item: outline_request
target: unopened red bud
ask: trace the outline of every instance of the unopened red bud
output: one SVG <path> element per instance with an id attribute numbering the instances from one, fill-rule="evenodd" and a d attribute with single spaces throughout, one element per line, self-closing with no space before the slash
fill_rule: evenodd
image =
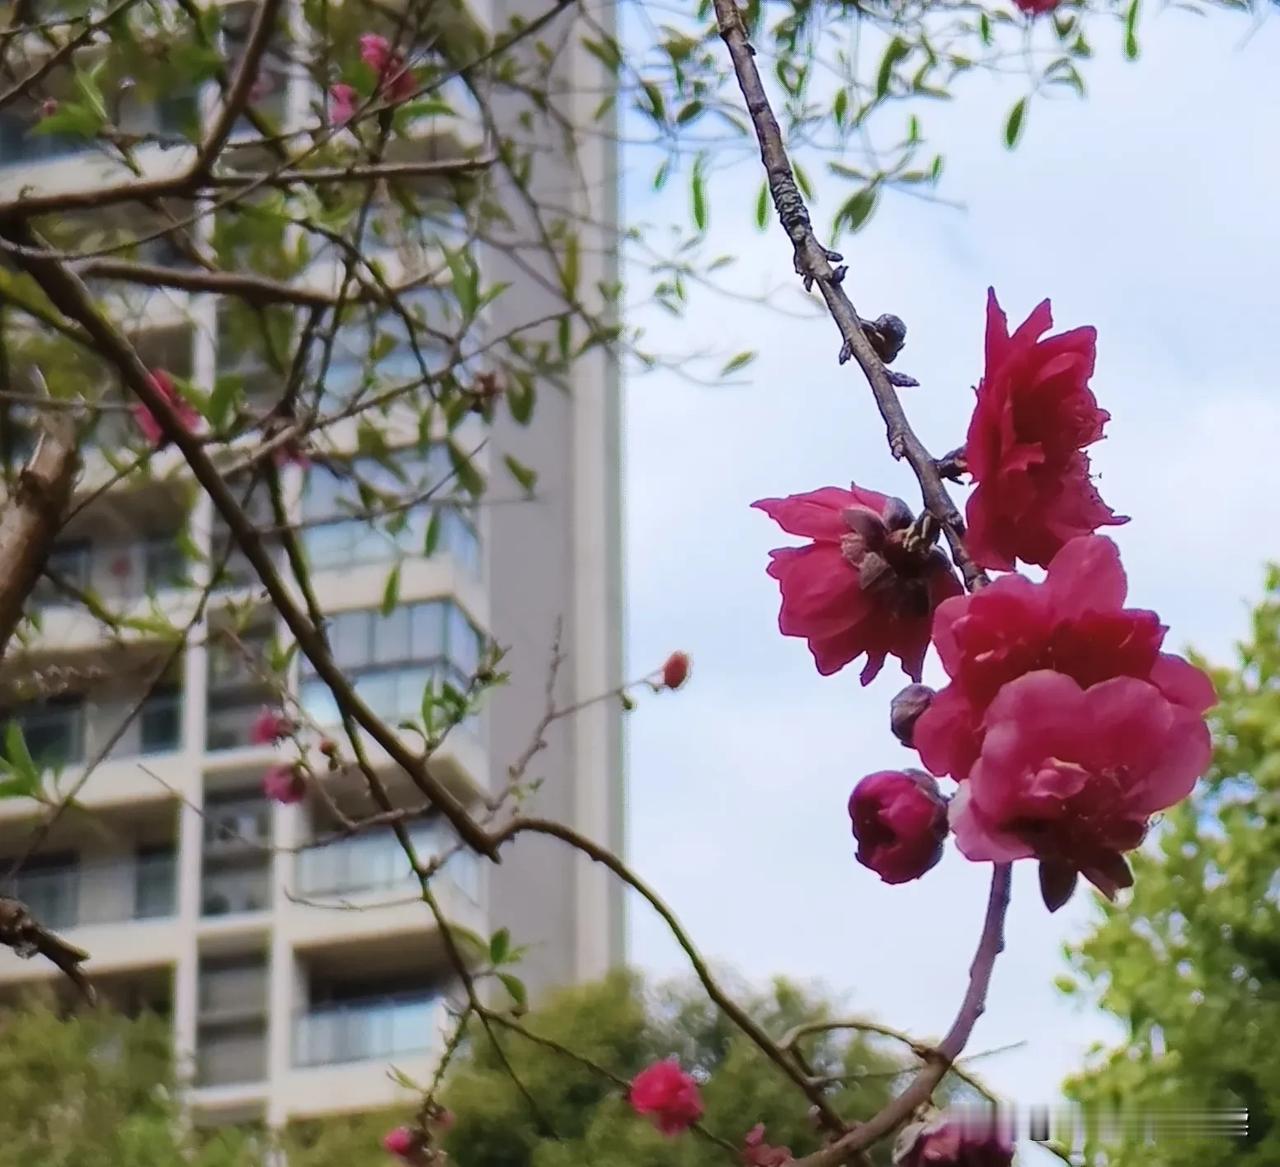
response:
<path id="1" fill-rule="evenodd" d="M 948 806 L 932 776 L 917 770 L 875 772 L 861 780 L 851 794 L 848 805 L 854 836 L 858 843 L 856 858 L 859 863 L 877 873 L 886 884 L 899 884 L 920 878 L 940 861 L 948 828 Z"/>
<path id="2" fill-rule="evenodd" d="M 319 744 L 319 750 L 324 756 L 332 758 L 338 754 L 338 744 L 333 740 L 326 737 L 321 740 Z"/>
<path id="3" fill-rule="evenodd" d="M 664 687 L 673 690 L 680 688 L 686 682 L 690 669 L 690 661 L 688 655 L 683 652 L 674 652 L 668 658 L 662 667 L 662 680 Z"/>
<path id="4" fill-rule="evenodd" d="M 410 1128 L 402 1126 L 389 1131 L 382 1140 L 382 1146 L 389 1153 L 408 1163 L 414 1162 L 418 1157 L 417 1153 L 420 1149 L 420 1141 L 417 1135 Z"/>
<path id="5" fill-rule="evenodd" d="M 57 113 L 60 107 L 58 100 L 54 98 L 48 98 L 43 101 L 40 107 L 42 117 L 50 117 Z"/>
<path id="6" fill-rule="evenodd" d="M 936 694 L 934 689 L 922 684 L 914 684 L 905 688 L 892 699 L 890 715 L 891 730 L 901 743 L 909 748 L 913 747 L 913 736 L 915 724 L 921 715 L 928 709 Z"/>

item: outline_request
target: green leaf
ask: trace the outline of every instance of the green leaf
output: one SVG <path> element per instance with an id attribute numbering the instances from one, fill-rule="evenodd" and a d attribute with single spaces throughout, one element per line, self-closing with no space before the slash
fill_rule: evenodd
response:
<path id="1" fill-rule="evenodd" d="M 76 85 L 92 110 L 104 123 L 109 119 L 104 96 L 97 79 L 106 68 L 107 61 L 104 56 L 88 71 L 77 70 L 75 77 Z"/>
<path id="2" fill-rule="evenodd" d="M 576 233 L 570 232 L 565 240 L 564 259 L 562 271 L 562 284 L 566 297 L 571 300 L 576 299 L 580 275 L 579 250 L 579 242 Z"/>
<path id="3" fill-rule="evenodd" d="M 380 614 L 385 617 L 390 615 L 395 609 L 399 600 L 401 565 L 398 561 L 388 575 L 380 605 Z"/>
<path id="4" fill-rule="evenodd" d="M 705 107 L 702 101 L 695 100 L 688 103 L 680 109 L 676 117 L 676 126 L 683 126 L 692 122 L 704 112 Z"/>
<path id="5" fill-rule="evenodd" d="M 445 259 L 450 271 L 454 296 L 464 317 L 469 320 L 474 316 L 479 303 L 478 286 L 478 272 L 470 257 L 463 253 L 445 250 Z"/>
<path id="6" fill-rule="evenodd" d="M 48 135 L 56 134 L 89 139 L 96 137 L 108 120 L 96 111 L 87 103 L 63 102 L 55 112 L 43 118 L 33 126 L 31 132 L 35 134 Z"/>
<path id="7" fill-rule="evenodd" d="M 504 462 L 508 470 L 527 495 L 533 495 L 537 480 L 537 472 L 519 461 L 513 456 L 507 453 L 504 457 Z"/>
<path id="8" fill-rule="evenodd" d="M 6 727 L 4 736 L 5 748 L 5 761 L 17 779 L 26 783 L 26 792 L 34 795 L 39 789 L 41 773 L 28 749 L 20 723 L 11 720 Z"/>
<path id="9" fill-rule="evenodd" d="M 15 776 L 0 782 L 0 800 L 11 798 L 25 797 L 29 798 L 34 797 L 38 790 L 38 782 L 34 789 L 29 779 L 24 776 Z"/>
<path id="10" fill-rule="evenodd" d="M 665 124 L 666 118 L 665 103 L 660 89 L 654 84 L 650 82 L 642 82 L 642 87 L 649 103 L 647 112 L 651 114 L 655 121 Z"/>
<path id="11" fill-rule="evenodd" d="M 509 973 L 497 973 L 498 977 L 512 999 L 517 1008 L 523 1011 L 527 1006 L 527 991 L 525 985 L 520 979 Z"/>
<path id="12" fill-rule="evenodd" d="M 616 41 L 612 37 L 599 40 L 583 37 L 581 42 L 584 48 L 604 64 L 612 73 L 617 74 L 621 66 L 622 58 Z"/>
<path id="13" fill-rule="evenodd" d="M 836 214 L 836 230 L 844 229 L 854 234 L 863 227 L 871 216 L 877 204 L 879 195 L 879 186 L 873 183 L 852 195 Z"/>
<path id="14" fill-rule="evenodd" d="M 670 159 L 665 159 L 659 167 L 655 174 L 653 181 L 653 189 L 656 191 L 663 189 L 670 175 Z"/>
<path id="15" fill-rule="evenodd" d="M 424 1093 L 424 1087 L 401 1070 L 394 1066 L 390 1066 L 387 1071 L 389 1077 L 406 1090 L 415 1095 L 420 1095 Z"/>
<path id="16" fill-rule="evenodd" d="M 837 125 L 843 127 L 847 118 L 848 106 L 848 92 L 846 88 L 842 87 L 837 92 L 833 104 L 833 114 Z"/>
<path id="17" fill-rule="evenodd" d="M 1124 53 L 1127 59 L 1136 60 L 1139 55 L 1139 47 L 1136 30 L 1140 9 L 1141 0 L 1130 0 L 1125 19 L 1124 46 Z"/>
<path id="18" fill-rule="evenodd" d="M 806 173 L 798 163 L 794 163 L 793 168 L 794 174 L 798 188 L 803 196 L 811 202 L 815 201 L 815 195 Z"/>
<path id="19" fill-rule="evenodd" d="M 484 493 L 485 482 L 483 477 L 472 461 L 451 439 L 446 445 L 452 469 L 462 490 L 473 497 L 478 497 Z"/>
<path id="20" fill-rule="evenodd" d="M 473 949 L 475 955 L 487 955 L 489 951 L 489 943 L 476 932 L 461 925 L 451 922 L 448 926 L 451 934 L 456 941 L 460 940 L 465 944 Z"/>
<path id="21" fill-rule="evenodd" d="M 478 307 L 482 309 L 492 303 L 506 291 L 511 285 L 511 281 L 500 281 L 483 290 L 480 296 Z"/>
<path id="22" fill-rule="evenodd" d="M 990 17 L 984 10 L 979 17 L 979 34 L 984 45 L 992 45 L 992 31 Z"/>
<path id="23" fill-rule="evenodd" d="M 705 155 L 699 154 L 695 162 L 691 178 L 691 197 L 692 215 L 694 223 L 699 232 L 705 231 L 707 226 L 707 210 L 704 175 Z"/>
<path id="24" fill-rule="evenodd" d="M 721 376 L 727 376 L 745 367 L 755 360 L 757 353 L 750 351 L 744 351 L 735 356 L 725 364 L 721 371 Z"/>
<path id="25" fill-rule="evenodd" d="M 535 391 L 531 377 L 523 371 L 513 375 L 512 382 L 507 391 L 508 406 L 513 419 L 520 425 L 528 425 L 533 413 L 535 402 Z"/>
<path id="26" fill-rule="evenodd" d="M 428 558 L 435 554 L 438 548 L 442 529 L 442 515 L 440 509 L 434 509 L 431 514 L 427 525 L 424 540 L 423 555 Z"/>
<path id="27" fill-rule="evenodd" d="M 757 227 L 763 229 L 767 223 L 769 196 L 769 188 L 767 182 L 761 184 L 756 206 L 755 217 Z"/>
<path id="28" fill-rule="evenodd" d="M 504 963 L 510 951 L 510 934 L 508 928 L 501 928 L 492 935 L 488 946 L 490 962 L 495 966 Z"/>
<path id="29" fill-rule="evenodd" d="M 1004 133 L 1006 146 L 1011 149 L 1016 145 L 1024 129 L 1027 106 L 1026 101 L 1028 100 L 1024 97 L 1014 104 L 1007 119 Z"/>
<path id="30" fill-rule="evenodd" d="M 887 95 L 895 67 L 900 62 L 910 55 L 911 47 L 899 37 L 895 36 L 887 47 L 878 71 L 876 83 L 876 96 L 878 100 L 882 99 Z"/>
<path id="31" fill-rule="evenodd" d="M 168 59 L 175 72 L 194 83 L 212 79 L 224 65 L 224 57 L 211 45 L 192 41 L 175 43 L 171 41 L 167 47 Z"/>
<path id="32" fill-rule="evenodd" d="M 429 679 L 423 691 L 420 707 L 420 715 L 422 723 L 428 735 L 434 734 L 436 727 L 435 711 L 437 703 L 434 679 Z"/>
<path id="33" fill-rule="evenodd" d="M 232 406 L 235 401 L 242 386 L 242 379 L 238 376 L 223 376 L 218 378 L 205 403 L 205 417 L 215 429 L 222 429 L 230 419 Z"/>

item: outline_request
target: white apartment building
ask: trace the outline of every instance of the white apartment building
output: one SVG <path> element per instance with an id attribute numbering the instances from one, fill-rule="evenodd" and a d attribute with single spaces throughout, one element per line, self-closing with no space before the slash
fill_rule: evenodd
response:
<path id="1" fill-rule="evenodd" d="M 46 583 L 31 603 L 38 625 L 0 666 L 0 714 L 21 724 L 30 752 L 57 774 L 54 793 L 87 781 L 32 857 L 0 888 L 21 898 L 43 923 L 92 953 L 85 969 L 101 996 L 124 1010 L 157 1009 L 169 1015 L 196 1117 L 207 1123 L 286 1121 L 382 1107 L 413 1096 L 387 1070 L 425 1082 L 438 1055 L 452 973 L 394 837 L 376 830 L 308 850 L 304 844 L 332 832 L 333 816 L 321 797 L 287 807 L 265 800 L 260 783 L 267 766 L 296 757 L 291 748 L 251 745 L 248 727 L 271 695 L 270 642 L 289 638 L 204 496 L 193 490 L 176 451 L 158 451 L 147 474 L 133 473 L 73 515 L 49 567 L 134 622 L 114 632 Z M 355 493 L 319 464 L 282 470 L 286 507 L 301 532 L 334 654 L 365 700 L 391 723 L 416 718 L 428 679 L 471 675 L 487 637 L 507 647 L 511 682 L 493 694 L 481 716 L 458 728 L 431 762 L 441 779 L 470 804 L 501 788 L 540 719 L 557 623 L 565 658 L 558 697 L 567 704 L 605 691 L 622 681 L 618 378 L 614 360 L 600 347 L 575 364 L 571 392 L 543 391 L 528 427 L 505 417 L 454 435 L 493 467 L 493 505 L 438 510 L 417 505 L 394 534 L 347 516 Z M 529 952 L 521 971 L 532 990 L 599 975 L 623 958 L 622 896 L 599 869 L 548 839 L 517 842 L 497 866 L 460 852 L 432 883 L 449 918 L 484 936 L 504 925 Z M 280 378 L 243 339 L 243 324 L 214 296 L 150 290 L 118 311 L 144 359 L 208 390 L 230 371 L 242 377 L 248 401 L 271 403 Z M 544 779 L 530 809 L 622 847 L 623 756 L 619 705 L 606 700 L 553 727 L 531 773 Z M 0 110 L 0 197 L 88 186 L 125 173 L 101 152 L 31 134 L 32 109 Z M 572 185 L 555 165 L 537 167 L 532 183 L 551 197 L 580 199 L 584 216 L 607 223 L 614 218 L 614 146 L 602 136 L 585 144 Z M 512 281 L 484 322 L 495 334 L 546 313 L 546 291 L 498 249 L 478 254 L 486 279 Z M 133 422 L 120 410 L 103 415 L 85 449 L 77 506 L 110 480 Z M 340 333 L 323 386 L 327 401 L 357 392 L 372 369 L 368 330 Z M 416 484 L 447 474 L 448 453 L 393 417 L 386 423 L 402 474 Z M 28 799 L 0 799 L 0 881 L 26 849 L 43 810 Z M 284 668 L 293 700 L 315 725 L 333 725 L 337 713 L 327 689 L 296 656 Z M 65 990 L 51 965 L 0 949 L 0 1005 L 41 983 Z M 211 116 L 216 96 L 203 90 L 132 110 L 133 128 L 164 128 L 180 116 Z M 281 67 L 273 79 L 284 124 L 309 124 L 314 94 L 298 72 Z M 333 802 L 355 816 L 372 810 L 358 771 L 325 779 Z M 505 452 L 539 472 L 535 498 L 517 503 L 498 473 Z M 418 143 L 442 158 L 475 131 L 462 117 L 442 119 Z M 378 351 L 378 376 L 414 375 L 405 337 Z M 333 427 L 324 443 L 329 457 L 360 460 L 355 421 Z M 615 278 L 607 249 L 583 249 L 584 285 Z M 391 791 L 408 806 L 418 793 L 375 747 L 371 752 Z M 414 828 L 421 855 L 449 846 L 449 829 L 430 821 Z M 408 280 L 422 258 L 406 245 L 383 256 L 389 270 Z M 181 150 L 142 147 L 138 155 L 151 171 L 181 163 Z M 478 15 L 491 29 L 536 6 L 521 0 Z M 563 67 L 595 78 L 593 58 L 573 46 Z M 331 287 L 335 262 L 317 256 L 305 278 Z M 405 486 L 365 457 L 361 477 L 403 491 Z M 0 441 L 19 460 L 25 447 L 20 426 L 1 426 Z M 388 573 L 399 562 L 399 603 L 382 612 Z M 249 512 L 271 523 L 262 491 L 247 496 Z M 203 611 L 198 601 L 225 555 L 225 568 Z M 446 291 L 428 286 L 420 295 L 429 312 Z M 130 724 L 120 728 L 156 676 L 160 678 Z M 164 630 L 191 624 L 184 646 Z"/>

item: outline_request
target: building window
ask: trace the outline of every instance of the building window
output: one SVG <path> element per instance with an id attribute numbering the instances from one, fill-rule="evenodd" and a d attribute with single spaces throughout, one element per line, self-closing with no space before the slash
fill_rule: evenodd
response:
<path id="1" fill-rule="evenodd" d="M 211 557 L 216 590 L 247 588 L 257 585 L 259 581 L 257 573 L 220 515 L 215 515 L 213 522 Z M 260 532 L 268 532 L 261 540 L 273 559 L 280 544 L 279 537 L 270 533 L 275 526 L 275 515 L 266 481 L 256 481 L 250 488 L 242 478 L 231 483 L 231 488 L 247 517 Z"/>
<path id="2" fill-rule="evenodd" d="M 176 859 L 171 846 L 139 848 L 136 856 L 135 871 L 134 919 L 154 919 L 172 916 L 176 908 Z"/>
<path id="3" fill-rule="evenodd" d="M 175 751 L 180 748 L 182 735 L 182 720 L 183 702 L 181 689 L 175 686 L 158 689 L 145 699 L 141 706 L 138 719 L 142 754 L 149 754 Z"/>
<path id="4" fill-rule="evenodd" d="M 66 156 L 86 151 L 92 145 L 85 139 L 68 135 L 37 133 L 34 128 L 42 116 L 30 102 L 21 102 L 0 111 L 0 168 L 12 165 L 29 164 Z"/>
<path id="5" fill-rule="evenodd" d="M 416 404 L 415 398 L 426 394 L 430 387 L 422 384 L 442 368 L 448 355 L 445 346 L 428 332 L 424 321 L 439 316 L 440 290 L 425 286 L 400 294 L 400 304 L 414 322 L 412 342 L 408 325 L 398 312 L 385 310 L 346 322 L 336 332 L 328 365 L 324 365 L 320 406 L 323 411 L 338 411 L 378 393 L 403 389 L 407 400 Z M 324 348 L 316 345 L 311 378 L 320 379 Z"/>
<path id="6" fill-rule="evenodd" d="M 386 616 L 365 609 L 334 614 L 328 627 L 335 662 L 351 680 L 356 691 L 377 715 L 389 721 L 417 720 L 420 715 L 423 691 L 432 679 L 445 680 L 461 690 L 466 688 L 478 665 L 482 648 L 482 636 L 459 607 L 450 599 L 400 606 Z M 341 720 L 328 685 L 317 677 L 309 661 L 303 659 L 300 701 L 310 718 L 320 726 L 333 726 Z"/>
<path id="7" fill-rule="evenodd" d="M 210 750 L 232 749 L 250 745 L 250 732 L 253 722 L 264 704 L 272 703 L 276 698 L 266 665 L 270 634 L 264 627 L 245 631 L 237 638 L 228 633 L 211 635 L 208 656 L 208 689 L 206 723 L 206 748 Z"/>
<path id="8" fill-rule="evenodd" d="M 363 892 L 397 886 L 412 881 L 413 874 L 399 841 L 390 829 L 380 829 L 304 851 L 298 856 L 298 887 L 302 895 L 332 895 Z M 409 828 L 416 851 L 422 856 L 429 855 L 435 847 L 436 833 L 431 826 L 416 825 Z"/>
<path id="9" fill-rule="evenodd" d="M 257 791 L 246 790 L 210 798 L 205 805 L 201 896 L 202 915 L 209 916 L 262 911 L 269 908 L 271 899 L 271 808 Z"/>
<path id="10" fill-rule="evenodd" d="M 383 562 L 404 556 L 425 555 L 429 526 L 435 524 L 433 552 L 448 554 L 472 576 L 478 574 L 480 547 L 475 515 L 471 508 L 432 501 L 456 497 L 445 447 L 435 446 L 426 454 L 405 450 L 393 455 L 399 475 L 372 458 L 357 459 L 341 477 L 320 466 L 309 470 L 303 498 L 304 543 L 311 565 L 320 570 Z"/>
<path id="11" fill-rule="evenodd" d="M 80 870 L 78 856 L 73 853 L 28 857 L 18 873 L 8 885 L 6 893 L 22 902 L 42 925 L 54 931 L 74 927 L 79 921 Z"/>
<path id="12" fill-rule="evenodd" d="M 21 728 L 28 752 L 37 765 L 47 768 L 54 768 L 81 761 L 84 750 L 84 699 L 80 696 L 49 698 L 45 701 L 16 707 L 0 717 L 3 722 L 14 721 Z"/>
<path id="13" fill-rule="evenodd" d="M 295 1066 L 306 1067 L 396 1057 L 430 1050 L 438 1042 L 439 996 L 418 990 L 378 997 L 343 995 L 340 990 L 351 986 L 338 986 L 336 991 L 326 993 L 323 986 L 312 986 L 313 1006 L 298 1019 L 294 1053 Z M 367 994 L 367 989 L 357 986 L 356 991 Z"/>
<path id="14" fill-rule="evenodd" d="M 147 594 L 167 589 L 188 587 L 186 554 L 177 532 L 167 536 L 150 538 L 142 544 L 144 584 Z"/>
<path id="15" fill-rule="evenodd" d="M 48 572 L 67 584 L 82 591 L 90 588 L 92 559 L 90 542 L 86 539 L 57 543 L 50 552 L 46 565 Z M 31 594 L 32 603 L 41 608 L 55 606 L 72 602 L 70 597 L 49 578 L 42 574 Z"/>

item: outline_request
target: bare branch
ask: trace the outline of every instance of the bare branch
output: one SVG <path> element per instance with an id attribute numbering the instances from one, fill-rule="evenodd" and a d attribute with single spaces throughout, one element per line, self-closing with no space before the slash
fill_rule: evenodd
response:
<path id="1" fill-rule="evenodd" d="M 734 0 L 714 0 L 719 32 L 728 50 L 755 130 L 775 209 L 795 249 L 795 266 L 808 288 L 816 284 L 842 337 L 841 363 L 853 356 L 867 379 L 886 427 L 891 451 L 895 458 L 905 458 L 919 482 L 926 509 L 937 519 L 970 591 L 987 583 L 986 574 L 974 563 L 963 543 L 964 523 L 946 489 L 936 463 L 909 424 L 894 386 L 902 379 L 888 370 L 844 288 L 845 267 L 833 267 L 842 257 L 819 244 L 790 164 L 780 129 L 769 102 L 742 19 Z"/>
<path id="2" fill-rule="evenodd" d="M 0 943 L 11 948 L 23 960 L 38 954 L 43 956 L 54 964 L 69 978 L 89 1004 L 94 1004 L 96 997 L 95 992 L 79 966 L 91 956 L 88 952 L 64 940 L 41 925 L 22 902 L 12 898 L 0 896 Z"/>
<path id="3" fill-rule="evenodd" d="M 274 32 L 283 6 L 283 0 L 259 0 L 239 67 L 226 94 L 214 122 L 200 146 L 190 172 L 193 177 L 208 173 L 250 100 L 252 89 L 257 80 L 261 62 Z"/>
<path id="4" fill-rule="evenodd" d="M 0 562 L 5 566 L 0 576 L 0 658 L 21 618 L 28 596 L 37 583 L 69 503 L 79 462 L 72 419 L 65 411 L 46 415 L 41 422 L 42 432 L 36 450 L 19 476 L 14 495 L 0 513 Z"/>

